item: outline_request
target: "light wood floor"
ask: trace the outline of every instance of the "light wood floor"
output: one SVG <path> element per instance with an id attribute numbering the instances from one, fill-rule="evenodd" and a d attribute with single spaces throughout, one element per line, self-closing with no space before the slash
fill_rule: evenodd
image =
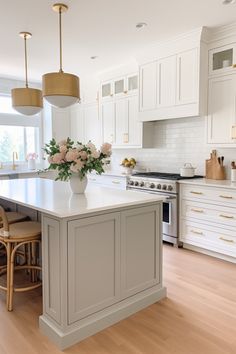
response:
<path id="1" fill-rule="evenodd" d="M 168 289 L 168 297 L 159 303 L 153 305 L 148 308 L 76 345 L 64 352 L 70 354 L 236 354 L 236 265 L 182 249 L 175 249 L 170 246 L 164 246 L 164 282 Z M 38 328 L 38 317 L 41 312 L 41 297 L 38 290 L 27 294 L 17 294 L 13 313 L 8 313 L 5 308 L 4 294 L 0 293 L 0 354 L 56 354 L 61 353 L 46 337 L 41 334 Z"/>

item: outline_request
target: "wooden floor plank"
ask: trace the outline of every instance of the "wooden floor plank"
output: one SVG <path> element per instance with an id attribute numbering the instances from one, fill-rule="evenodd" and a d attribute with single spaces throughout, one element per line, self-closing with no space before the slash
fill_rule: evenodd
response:
<path id="1" fill-rule="evenodd" d="M 168 290 L 167 298 L 99 333 L 66 350 L 65 353 L 72 354 L 236 354 L 236 265 L 204 255 L 164 245 L 164 282 Z M 62 353 L 46 337 L 41 334 L 38 328 L 38 317 L 42 311 L 40 290 L 36 290 L 29 293 L 15 295 L 15 304 L 13 313 L 8 313 L 5 308 L 5 294 L 0 292 L 0 311 L 1 315 L 0 328 L 0 354 L 57 354 Z"/>

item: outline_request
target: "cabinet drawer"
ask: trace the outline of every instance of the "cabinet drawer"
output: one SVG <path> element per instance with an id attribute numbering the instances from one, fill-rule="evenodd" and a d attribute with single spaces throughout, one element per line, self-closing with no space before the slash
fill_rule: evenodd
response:
<path id="1" fill-rule="evenodd" d="M 235 206 L 236 206 L 236 190 L 233 189 L 215 188 L 204 187 L 196 185 L 181 185 L 181 197 L 185 199 L 193 199 L 197 201 L 204 200 L 208 200 L 210 204 L 211 202 L 215 204 L 215 202 L 230 206 L 230 205 Z"/>
<path id="2" fill-rule="evenodd" d="M 235 227 L 236 225 L 236 209 L 233 207 L 225 207 L 211 204 L 203 203 L 199 203 L 195 201 L 182 199 L 181 204 L 181 216 L 184 218 L 193 218 L 198 220 L 221 224 L 226 226 Z"/>
<path id="3" fill-rule="evenodd" d="M 126 188 L 126 177 L 113 176 L 105 175 L 89 175 L 88 177 L 88 181 L 91 183 L 98 184 L 101 186 L 105 186 L 114 188 L 118 189 L 122 189 L 125 190 Z"/>
<path id="4" fill-rule="evenodd" d="M 236 232 L 229 230 L 223 228 L 206 225 L 201 225 L 193 221 L 182 220 L 181 224 L 180 237 L 181 241 L 186 243 L 210 250 L 216 252 L 234 257 L 236 256 Z"/>

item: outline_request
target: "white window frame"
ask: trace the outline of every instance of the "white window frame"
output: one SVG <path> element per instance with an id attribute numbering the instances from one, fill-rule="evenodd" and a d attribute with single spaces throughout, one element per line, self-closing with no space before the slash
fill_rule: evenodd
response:
<path id="1" fill-rule="evenodd" d="M 39 165 L 42 161 L 42 149 L 41 149 L 43 142 L 42 116 L 42 112 L 37 115 L 33 116 L 28 116 L 19 114 L 3 113 L 0 112 L 0 126 L 4 125 L 9 126 L 33 127 L 39 128 L 39 134 L 36 134 L 37 139 L 39 159 L 38 158 Z M 25 161 L 19 161 L 16 163 L 22 167 L 28 163 Z M 9 93 L 0 92 L 0 96 L 6 96 L 10 97 Z M 4 162 L 4 166 L 9 166 L 13 163 L 10 161 L 8 162 Z M 26 150 L 25 153 L 27 153 Z"/>

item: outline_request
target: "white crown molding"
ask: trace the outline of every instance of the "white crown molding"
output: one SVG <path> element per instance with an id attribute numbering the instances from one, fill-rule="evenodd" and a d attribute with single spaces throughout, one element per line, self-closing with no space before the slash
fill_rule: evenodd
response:
<path id="1" fill-rule="evenodd" d="M 236 22 L 234 22 L 229 24 L 214 28 L 208 28 L 208 37 L 207 42 L 209 43 L 227 38 L 232 36 L 236 36 Z"/>

